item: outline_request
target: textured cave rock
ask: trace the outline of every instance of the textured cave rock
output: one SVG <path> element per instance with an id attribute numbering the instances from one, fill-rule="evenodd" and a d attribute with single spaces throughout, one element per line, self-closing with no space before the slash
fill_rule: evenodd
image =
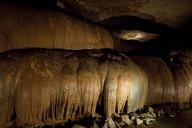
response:
<path id="1" fill-rule="evenodd" d="M 192 105 L 187 103 L 192 103 L 192 82 L 191 84 L 192 76 L 192 57 L 192 50 L 190 49 L 187 50 L 185 50 L 172 56 L 171 55 L 170 66 L 171 68 L 173 73 L 175 84 L 177 96 L 176 94 L 176 103 L 180 105 L 180 107 L 185 108 L 187 108 Z"/>
<path id="2" fill-rule="evenodd" d="M 191 5 L 192 5 L 192 1 L 190 0 L 119 0 L 112 0 L 108 1 L 104 0 L 96 1 L 98 0 L 58 0 L 60 1 L 70 5 L 75 11 L 73 11 L 79 14 L 79 13 L 84 17 L 92 21 L 99 22 L 107 19 L 112 17 L 125 16 L 134 16 L 139 17 L 143 19 L 152 20 L 158 23 L 166 24 L 167 25 L 171 27 L 180 27 L 187 23 L 188 24 L 190 25 L 192 12 Z"/>
<path id="3" fill-rule="evenodd" d="M 191 58 L 189 58 L 191 52 L 184 52 L 180 55 L 174 56 L 172 63 L 168 65 L 161 59 L 157 57 L 147 56 L 137 56 L 129 58 L 129 57 L 121 53 L 110 50 L 83 50 L 77 51 L 67 50 L 54 50 L 33 49 L 29 50 L 19 50 L 7 52 L 0 55 L 0 104 L 0 127 L 5 127 L 9 122 L 11 117 L 15 110 L 18 126 L 31 125 L 38 125 L 53 124 L 69 120 L 76 120 L 91 115 L 96 117 L 99 113 L 104 117 L 110 118 L 113 114 L 117 114 L 133 112 L 141 108 L 145 105 L 166 105 L 170 104 L 184 108 L 189 107 L 191 103 Z M 177 66 L 175 67 L 175 62 L 177 62 Z M 185 53 L 188 55 L 186 59 Z"/>
<path id="4" fill-rule="evenodd" d="M 113 49 L 113 40 L 111 35 L 104 29 L 96 25 L 83 21 L 76 19 L 64 14 L 63 12 L 55 11 L 48 9 L 40 8 L 16 4 L 8 4 L 0 3 L 0 44 L 0 52 L 1 52 L 13 49 L 34 48 L 69 49 L 75 50 L 84 49 L 92 49 L 109 48 Z"/>
<path id="5" fill-rule="evenodd" d="M 176 96 L 175 90 L 175 86 L 172 72 L 171 71 L 167 64 L 162 59 L 158 57 L 148 56 L 138 56 L 132 58 L 137 64 L 141 66 L 147 75 L 148 81 L 148 92 L 147 99 L 145 104 L 147 105 L 162 104 L 172 104 L 176 102 L 175 94 Z"/>
<path id="6" fill-rule="evenodd" d="M 0 90 L 1 97 L 0 98 L 0 127 L 5 127 L 10 120 L 14 107 L 16 112 L 18 126 L 31 125 L 52 124 L 69 119 L 73 120 L 88 115 L 96 116 L 97 114 L 96 107 L 102 107 L 99 109 L 104 111 L 103 116 L 109 117 L 115 113 L 131 112 L 143 107 L 145 103 L 148 87 L 146 74 L 140 67 L 133 63 L 131 59 L 123 55 L 119 54 L 115 55 L 110 52 L 88 51 L 71 51 L 43 50 L 23 51 L 19 50 L 14 52 L 4 53 L 0 58 L 1 73 Z"/>
<path id="7" fill-rule="evenodd" d="M 95 117 L 99 114 L 112 120 L 111 117 L 114 113 L 119 114 L 133 112 L 141 108 L 145 105 L 162 105 L 172 104 L 181 108 L 187 108 L 192 105 L 192 78 L 191 74 L 192 70 L 192 50 L 174 52 L 170 53 L 171 58 L 167 65 L 162 58 L 151 56 L 133 56 L 134 52 L 140 54 L 142 49 L 146 50 L 144 53 L 166 56 L 161 48 L 166 47 L 171 47 L 176 42 L 166 41 L 159 41 L 157 46 L 156 41 L 148 43 L 142 45 L 135 41 L 129 42 L 123 41 L 114 37 L 102 27 L 84 20 L 81 20 L 68 15 L 62 11 L 48 9 L 35 3 L 38 1 L 29 0 L 33 5 L 28 5 L 24 2 L 19 4 L 13 0 L 9 3 L 0 3 L 0 128 L 4 128 L 10 124 L 13 114 L 16 114 L 16 121 L 19 126 L 54 124 L 66 121 L 69 119 L 73 121 L 77 119 L 91 115 Z M 107 28 L 112 30 L 113 27 L 120 32 L 118 38 L 125 39 L 127 30 L 123 31 L 124 25 L 129 23 L 128 28 L 135 27 L 128 21 L 135 18 L 142 19 L 133 25 L 137 25 L 142 21 L 150 21 L 143 28 L 142 24 L 137 28 L 147 29 L 153 22 L 152 30 L 156 29 L 156 23 L 160 24 L 160 28 L 154 34 L 149 30 L 147 34 L 149 40 L 158 33 L 161 38 L 163 33 L 169 34 L 175 30 L 168 31 L 166 24 L 170 27 L 182 27 L 186 25 L 190 25 L 192 12 L 191 6 L 192 0 L 121 0 L 120 1 L 114 0 L 109 1 L 103 0 L 99 1 L 93 0 L 58 0 L 49 0 L 54 1 L 51 6 L 55 4 L 62 9 L 66 10 L 77 16 L 81 15 L 90 21 L 98 22 Z M 134 51 L 129 53 L 130 57 L 118 52 L 111 50 L 93 50 L 104 48 L 115 49 L 119 51 Z M 190 40 L 190 36 L 183 36 L 179 33 L 174 41 L 186 37 Z M 47 48 L 50 50 L 40 49 L 25 49 L 28 48 Z M 174 43 L 169 46 L 169 42 Z M 170 36 L 175 37 L 174 33 Z M 112 23 L 107 26 L 106 23 Z M 122 16 L 122 20 L 118 20 Z M 19 50 L 9 51 L 13 49 Z"/>

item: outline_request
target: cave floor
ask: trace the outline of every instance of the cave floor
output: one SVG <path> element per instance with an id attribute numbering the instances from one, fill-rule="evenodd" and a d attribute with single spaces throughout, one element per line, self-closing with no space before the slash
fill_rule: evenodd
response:
<path id="1" fill-rule="evenodd" d="M 188 110 L 184 110 L 178 113 L 173 117 L 167 116 L 165 115 L 157 118 L 155 123 L 154 124 L 146 125 L 143 124 L 139 126 L 133 125 L 129 126 L 129 128 L 192 128 L 192 109 Z M 48 126 L 40 127 L 43 128 L 64 128 L 62 127 L 68 128 L 72 127 L 73 128 L 86 128 L 85 126 L 77 125 L 77 127 L 67 126 L 55 126 L 57 127 Z M 89 127 L 92 128 L 100 128 L 98 127 Z"/>
<path id="2" fill-rule="evenodd" d="M 133 126 L 130 128 L 192 128 L 192 110 L 185 110 L 181 112 L 176 114 L 175 117 L 161 116 L 163 117 L 158 118 L 154 124 L 146 126 L 147 125 L 137 126 Z"/>

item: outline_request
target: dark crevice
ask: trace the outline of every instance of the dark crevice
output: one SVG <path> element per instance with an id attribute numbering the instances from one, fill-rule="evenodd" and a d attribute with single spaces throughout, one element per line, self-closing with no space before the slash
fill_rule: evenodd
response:
<path id="1" fill-rule="evenodd" d="M 11 125 L 7 128 L 17 128 L 17 117 L 16 113 L 15 108 L 13 108 L 13 112 L 10 119 Z"/>
<path id="2" fill-rule="evenodd" d="M 146 50 L 146 48 L 150 47 L 149 51 L 154 48 L 159 49 L 164 48 L 162 49 L 167 49 L 181 47 L 187 47 L 192 46 L 189 42 L 192 41 L 191 35 L 192 31 L 192 26 L 185 24 L 179 28 L 173 28 L 166 25 L 167 24 L 158 23 L 154 20 L 143 19 L 139 17 L 131 16 L 123 15 L 125 16 L 114 17 L 107 19 L 100 23 L 105 27 L 105 28 L 112 32 L 116 32 L 124 30 L 139 30 L 143 32 L 158 34 L 160 35 L 160 37 L 154 40 L 150 40 L 145 42 L 144 41 L 142 45 L 141 43 L 136 44 L 137 46 L 142 47 L 144 46 Z M 129 41 L 121 40 L 120 43 L 124 42 L 130 44 L 130 47 L 133 43 L 137 43 L 137 41 Z"/>
<path id="3" fill-rule="evenodd" d="M 15 108 L 13 108 L 13 112 L 11 116 L 11 120 L 10 118 L 11 121 L 16 120 L 17 116 L 16 113 Z"/>
<path id="4" fill-rule="evenodd" d="M 103 21 L 104 22 L 101 22 L 103 25 L 104 26 L 108 29 L 113 30 L 119 30 L 124 29 L 126 30 L 135 29 L 147 32 L 156 33 L 164 33 L 166 31 L 170 31 L 171 29 L 171 28 L 164 24 L 161 24 L 154 21 L 156 20 L 151 20 L 139 18 L 140 17 L 133 16 L 123 15 L 125 16 L 112 17 Z"/>

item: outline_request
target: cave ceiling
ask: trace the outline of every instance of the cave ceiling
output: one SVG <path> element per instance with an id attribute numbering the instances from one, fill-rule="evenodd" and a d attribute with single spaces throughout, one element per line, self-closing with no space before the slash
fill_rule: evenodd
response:
<path id="1" fill-rule="evenodd" d="M 48 6 L 53 6 L 51 7 L 57 6 L 57 7 L 62 9 L 71 14 L 86 19 L 95 23 L 102 23 L 104 24 L 108 20 L 112 18 L 112 19 L 116 19 L 124 17 L 124 20 L 126 16 L 130 21 L 132 21 L 138 18 L 140 19 L 149 21 L 154 23 L 166 25 L 170 27 L 177 28 L 182 28 L 186 26 L 188 27 L 191 26 L 192 18 L 192 10 L 191 6 L 192 4 L 192 0 L 107 0 L 71 0 L 0 0 L 0 2 L 3 1 L 28 3 L 29 4 L 40 5 L 45 7 Z"/>
<path id="2" fill-rule="evenodd" d="M 81 15 L 85 18 L 90 20 L 94 22 L 99 22 L 103 21 L 112 17 L 127 16 L 134 16 L 139 17 L 143 19 L 152 20 L 155 22 L 165 24 L 171 27 L 181 27 L 192 21 L 192 10 L 191 6 L 192 4 L 192 0 L 107 0 L 75 0 L 62 0 L 58 2 L 70 5 Z"/>
<path id="3" fill-rule="evenodd" d="M 126 36 L 133 35 L 137 37 L 143 32 L 147 33 L 143 33 L 142 37 L 146 37 L 144 39 L 140 39 L 137 41 L 147 41 L 152 39 L 151 34 L 158 34 L 153 37 L 158 37 L 159 34 L 162 39 L 169 40 L 183 40 L 183 39 L 187 40 L 191 39 L 189 35 L 190 35 L 192 28 L 192 10 L 191 6 L 192 4 L 192 0 L 107 0 L 64 0 L 49 0 L 50 3 L 54 3 L 57 7 L 62 9 L 66 12 L 76 17 L 82 18 L 91 22 L 101 25 L 110 31 L 111 31 L 114 36 L 126 41 L 125 36 L 123 33 L 131 33 Z M 135 33 L 135 30 L 141 32 L 136 34 L 134 33 L 132 34 L 133 30 Z M 149 34 L 149 38 L 144 35 Z M 117 35 L 117 33 L 121 33 L 121 34 Z M 129 39 L 131 38 L 126 38 Z"/>
<path id="4" fill-rule="evenodd" d="M 57 6 L 66 10 L 72 14 L 83 17 L 83 18 L 92 22 L 101 24 L 110 31 L 111 31 L 114 36 L 122 40 L 121 42 L 122 46 L 131 45 L 136 45 L 132 43 L 129 43 L 134 34 L 138 41 L 145 42 L 145 46 L 144 46 L 147 50 L 150 49 L 161 52 L 170 49 L 174 48 L 178 49 L 191 46 L 190 41 L 191 43 L 192 24 L 192 0 L 98 0 L 57 0 L 56 4 Z M 159 38 L 153 42 L 153 37 L 156 39 L 157 36 Z M 138 33 L 132 33 L 138 30 Z M 143 36 L 145 38 L 139 38 Z M 130 40 L 127 42 L 126 40 Z"/>

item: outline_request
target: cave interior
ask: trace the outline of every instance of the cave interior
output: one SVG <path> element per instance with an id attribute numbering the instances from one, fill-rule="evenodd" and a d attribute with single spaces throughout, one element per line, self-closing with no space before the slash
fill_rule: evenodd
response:
<path id="1" fill-rule="evenodd" d="M 191 36 L 192 30 L 192 0 L 112 0 L 108 1 L 102 0 L 99 1 L 95 0 L 0 0 L 0 128 L 56 128 L 60 127 L 73 128 L 124 128 L 128 127 L 135 128 L 192 128 L 192 40 Z"/>

